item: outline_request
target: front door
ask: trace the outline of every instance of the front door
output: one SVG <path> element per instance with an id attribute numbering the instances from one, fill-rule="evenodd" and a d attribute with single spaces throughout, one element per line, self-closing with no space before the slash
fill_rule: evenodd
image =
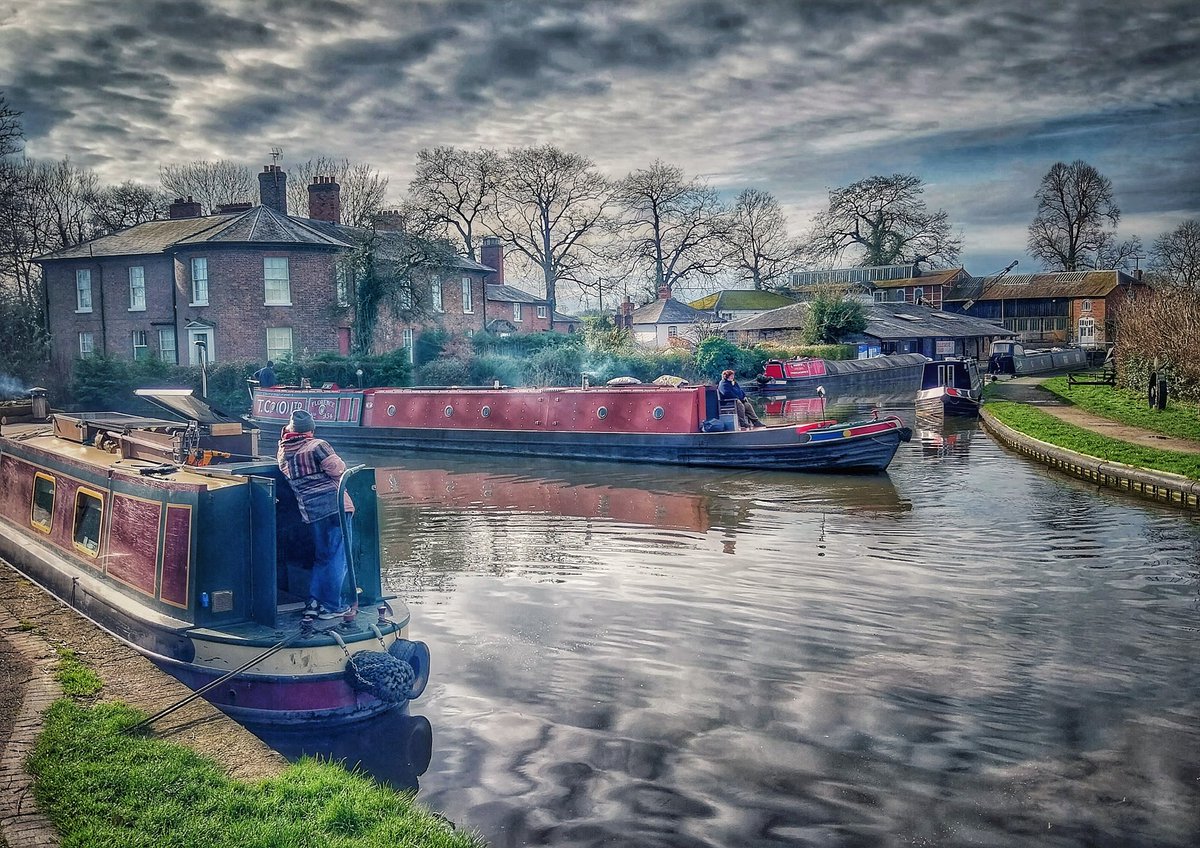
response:
<path id="1" fill-rule="evenodd" d="M 1079 319 L 1078 328 L 1078 343 L 1080 347 L 1095 346 L 1095 319 L 1090 317 L 1084 317 Z"/>
<path id="2" fill-rule="evenodd" d="M 201 344 L 205 349 L 206 356 L 204 361 L 210 364 L 215 360 L 215 351 L 213 341 L 213 329 L 209 327 L 187 327 L 188 338 L 189 362 L 193 367 L 202 365 L 201 352 Z"/>

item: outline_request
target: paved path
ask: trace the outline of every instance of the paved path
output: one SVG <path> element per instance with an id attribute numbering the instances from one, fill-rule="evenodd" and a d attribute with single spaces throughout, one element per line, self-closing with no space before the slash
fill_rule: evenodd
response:
<path id="1" fill-rule="evenodd" d="M 1043 388 L 1040 384 L 1048 377 L 1042 376 L 1026 376 L 994 382 L 996 396 L 1002 399 L 1030 404 L 1066 422 L 1093 432 L 1133 444 L 1184 453 L 1200 454 L 1200 441 L 1191 440 L 1169 436 L 1149 430 L 1124 424 L 1086 411 L 1070 404 Z"/>

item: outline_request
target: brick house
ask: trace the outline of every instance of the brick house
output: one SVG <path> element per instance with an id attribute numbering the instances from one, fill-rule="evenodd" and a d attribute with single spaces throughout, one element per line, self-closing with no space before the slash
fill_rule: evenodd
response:
<path id="1" fill-rule="evenodd" d="M 486 302 L 487 310 L 483 325 L 487 330 L 499 333 L 524 333 L 546 331 L 550 330 L 549 305 L 547 299 L 505 284 L 504 273 L 504 244 L 498 237 L 488 236 L 483 239 L 480 254 L 482 265 L 489 269 L 486 278 Z M 555 310 L 553 330 L 558 332 L 575 333 L 583 323 L 576 317 L 564 314 Z"/>
<path id="2" fill-rule="evenodd" d="M 52 364 L 68 373 L 74 360 L 101 352 L 119 358 L 157 357 L 174 364 L 198 364 L 202 349 L 209 363 L 233 359 L 254 361 L 351 349 L 353 282 L 346 260 L 367 232 L 340 224 L 340 186 L 329 177 L 317 177 L 309 187 L 309 218 L 287 215 L 286 174 L 273 164 L 259 174 L 261 205 L 229 204 L 206 216 L 190 197 L 171 203 L 168 219 L 148 222 L 39 258 L 45 281 Z M 516 325 L 517 332 L 546 328 L 537 318 L 546 301 L 503 285 L 502 248 L 497 269 L 459 256 L 450 267 L 425 276 L 412 294 L 412 312 L 380 315 L 373 346 L 377 353 L 407 346 L 411 355 L 420 332 L 437 326 L 455 334 L 484 330 L 494 311 L 515 317 L 514 303 L 529 304 L 530 322 Z M 392 229 L 396 217 L 383 215 L 377 226 L 383 259 L 403 236 Z M 572 323 L 575 319 L 556 315 L 557 322 Z M 499 286 L 484 282 L 498 277 Z"/>
<path id="3" fill-rule="evenodd" d="M 636 342 L 649 348 L 663 348 L 694 345 L 707 329 L 723 322 L 713 311 L 699 309 L 674 299 L 669 285 L 659 288 L 658 299 L 634 309 L 631 301 L 627 298 L 618 315 L 619 325 L 630 329 Z"/>
<path id="4" fill-rule="evenodd" d="M 1150 296 L 1150 290 L 1138 273 L 1130 275 L 1118 269 L 1072 272 L 1050 272 L 977 278 L 968 277 L 958 282 L 946 298 L 946 309 L 996 322 L 1015 332 L 1018 340 L 1028 345 L 1051 345 L 1074 344 L 1087 348 L 1102 347 L 1115 340 L 1114 313 L 1127 300 Z"/>

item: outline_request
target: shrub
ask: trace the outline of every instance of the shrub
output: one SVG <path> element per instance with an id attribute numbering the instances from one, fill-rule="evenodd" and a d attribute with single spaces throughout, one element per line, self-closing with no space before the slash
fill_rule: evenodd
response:
<path id="1" fill-rule="evenodd" d="M 697 372 L 707 380 L 713 381 L 718 380 L 722 371 L 733 368 L 737 372 L 743 363 L 744 350 L 726 339 L 715 337 L 711 337 L 701 342 L 696 351 L 695 358 L 695 367 Z"/>
<path id="2" fill-rule="evenodd" d="M 470 362 L 470 382 L 474 385 L 491 385 L 494 381 L 498 381 L 503 385 L 515 386 L 522 384 L 521 364 L 519 360 L 511 356 L 492 354 L 485 354 L 473 358 Z"/>
<path id="3" fill-rule="evenodd" d="M 561 344 L 543 348 L 526 359 L 523 368 L 524 381 L 527 385 L 540 386 L 569 386 L 578 383 L 581 379 L 583 352 L 580 346 Z"/>
<path id="4" fill-rule="evenodd" d="M 419 384 L 429 386 L 456 386 L 467 385 L 471 383 L 470 367 L 468 363 L 460 359 L 446 357 L 427 363 L 420 368 L 418 374 Z"/>
<path id="5" fill-rule="evenodd" d="M 504 354 L 521 357 L 535 353 L 544 349 L 565 346 L 580 348 L 585 344 L 584 334 L 573 334 L 544 332 L 502 335 L 490 332 L 475 333 L 471 338 L 474 349 L 480 353 Z"/>
<path id="6" fill-rule="evenodd" d="M 804 340 L 809 343 L 837 344 L 846 336 L 861 333 L 866 329 L 867 321 L 864 308 L 859 302 L 848 297 L 844 293 L 832 290 L 817 292 L 808 303 L 808 308 L 803 332 Z"/>

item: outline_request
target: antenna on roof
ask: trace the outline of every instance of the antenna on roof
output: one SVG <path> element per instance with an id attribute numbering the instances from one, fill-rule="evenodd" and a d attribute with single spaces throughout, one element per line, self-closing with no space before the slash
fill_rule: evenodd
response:
<path id="1" fill-rule="evenodd" d="M 270 154 L 274 165 L 278 165 L 279 160 L 283 154 L 283 148 L 276 146 L 271 148 Z"/>

